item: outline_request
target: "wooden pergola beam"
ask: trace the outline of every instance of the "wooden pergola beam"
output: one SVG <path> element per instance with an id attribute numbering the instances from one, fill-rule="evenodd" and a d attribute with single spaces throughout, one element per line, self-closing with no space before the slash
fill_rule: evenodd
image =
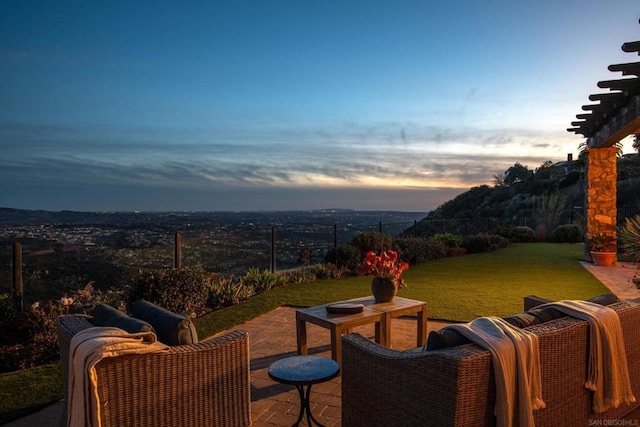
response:
<path id="1" fill-rule="evenodd" d="M 606 93 L 601 93 L 589 95 L 589 100 L 594 101 L 606 102 L 611 103 L 619 103 L 624 106 L 628 101 L 628 96 L 621 92 L 608 92 Z"/>
<path id="2" fill-rule="evenodd" d="M 630 75 L 640 76 L 640 62 L 633 62 L 635 63 L 615 64 L 609 65 L 608 70 L 614 72 L 622 72 L 623 76 Z"/>
<path id="3" fill-rule="evenodd" d="M 640 133 L 640 95 L 635 95 L 625 107 L 621 108 L 617 115 L 611 118 L 607 123 L 602 125 L 599 130 L 594 133 L 587 141 L 587 148 L 609 147 L 617 143 L 630 134 Z"/>
<path id="4" fill-rule="evenodd" d="M 633 42 L 628 42 L 623 44 L 622 46 L 622 50 L 629 53 L 636 52 L 640 52 L 640 41 L 635 41 Z"/>
<path id="5" fill-rule="evenodd" d="M 640 90 L 640 79 L 636 78 L 629 78 L 627 79 L 610 80 L 604 81 L 599 81 L 596 85 L 600 88 L 607 88 L 611 90 L 615 90 L 620 91 L 627 95 L 638 93 Z"/>

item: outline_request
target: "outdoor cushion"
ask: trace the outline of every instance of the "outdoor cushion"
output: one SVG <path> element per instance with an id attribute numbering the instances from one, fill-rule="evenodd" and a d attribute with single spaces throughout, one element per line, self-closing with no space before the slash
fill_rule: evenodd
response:
<path id="1" fill-rule="evenodd" d="M 124 330 L 130 333 L 145 332 L 155 332 L 152 326 L 148 323 L 139 319 L 131 317 L 119 310 L 105 304 L 98 304 L 92 311 L 93 322 L 95 326 L 112 327 L 116 327 Z"/>
<path id="2" fill-rule="evenodd" d="M 544 323 L 565 316 L 565 314 L 554 308 L 548 307 L 543 308 L 535 308 L 528 311 L 526 313 L 532 316 L 537 320 L 531 324 Z"/>
<path id="3" fill-rule="evenodd" d="M 525 313 L 521 313 L 510 316 L 503 318 L 506 322 L 512 325 L 520 328 L 524 328 L 532 325 L 536 323 L 537 321 L 536 317 L 526 311 Z"/>
<path id="4" fill-rule="evenodd" d="M 455 330 L 447 328 L 444 328 L 436 331 L 432 331 L 428 336 L 428 340 L 424 348 L 425 351 L 451 347 L 472 343 L 469 339 L 465 337 Z"/>
<path id="5" fill-rule="evenodd" d="M 132 315 L 151 324 L 156 331 L 159 341 L 171 346 L 177 345 L 194 344 L 198 343 L 198 339 L 196 329 L 191 319 L 178 315 L 161 307 L 159 307 L 143 299 L 135 301 L 132 305 Z"/>
<path id="6" fill-rule="evenodd" d="M 588 301 L 596 303 L 605 306 L 612 304 L 618 301 L 618 297 L 615 294 L 611 293 L 607 293 L 590 299 Z"/>
<path id="7" fill-rule="evenodd" d="M 549 321 L 566 316 L 565 314 L 554 308 L 550 307 L 545 307 L 541 308 L 535 308 L 528 311 L 503 318 L 507 322 L 514 326 L 521 328 Z M 433 331 L 429 333 L 427 342 L 423 349 L 425 351 L 457 346 L 472 342 L 453 329 L 443 328 L 437 331 Z M 618 298 L 613 293 L 608 293 L 587 300 L 604 306 L 617 302 Z M 553 301 L 537 298 L 543 303 L 551 302 Z"/>
<path id="8" fill-rule="evenodd" d="M 587 301 L 599 304 L 605 306 L 612 304 L 618 301 L 618 297 L 612 293 L 607 293 L 588 299 Z M 531 296 L 537 299 L 541 304 L 553 302 L 553 301 L 541 297 Z"/>

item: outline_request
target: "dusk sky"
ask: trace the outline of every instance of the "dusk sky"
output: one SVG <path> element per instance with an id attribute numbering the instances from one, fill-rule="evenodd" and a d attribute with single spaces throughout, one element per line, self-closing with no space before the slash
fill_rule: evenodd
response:
<path id="1" fill-rule="evenodd" d="M 621 52 L 623 42 L 640 40 L 640 4 L 639 0 L 333 1 L 51 1 L 1 0 L 0 11 L 0 207 L 83 211 L 268 210 L 340 208 L 426 212 L 474 186 L 492 183 L 493 177 L 519 161 L 533 170 L 547 160 L 564 161 L 570 152 L 577 158 L 582 137 L 566 131 L 592 93 L 600 93 L 596 82 L 622 77 L 607 70 L 609 64 L 639 61 L 638 55 Z"/>

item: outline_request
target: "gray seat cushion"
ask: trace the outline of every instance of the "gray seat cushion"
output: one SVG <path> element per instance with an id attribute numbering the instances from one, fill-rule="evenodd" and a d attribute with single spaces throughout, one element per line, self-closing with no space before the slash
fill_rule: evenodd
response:
<path id="1" fill-rule="evenodd" d="M 145 332 L 155 332 L 153 327 L 148 322 L 129 316 L 121 311 L 105 304 L 98 304 L 92 311 L 93 322 L 95 326 L 112 327 L 116 327 L 124 330 L 130 333 Z"/>
<path id="2" fill-rule="evenodd" d="M 147 322 L 152 325 L 158 337 L 158 340 L 170 346 L 190 344 L 196 344 L 198 340 L 196 329 L 191 319 L 176 314 L 161 307 L 155 305 L 143 299 L 135 301 L 132 305 L 132 315 Z"/>

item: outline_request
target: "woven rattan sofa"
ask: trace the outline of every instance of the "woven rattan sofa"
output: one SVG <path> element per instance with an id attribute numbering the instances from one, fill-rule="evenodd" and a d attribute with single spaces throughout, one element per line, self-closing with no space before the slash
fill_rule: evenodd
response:
<path id="1" fill-rule="evenodd" d="M 383 347 L 357 334 L 343 335 L 342 382 L 342 421 L 344 426 L 460 426 L 493 426 L 496 422 L 493 414 L 495 403 L 495 386 L 490 354 L 473 343 L 429 351 L 397 351 Z M 535 425 L 539 427 L 605 425 L 631 412 L 638 405 L 624 405 L 597 415 L 592 412 L 592 393 L 584 387 L 587 372 L 588 322 L 569 317 L 564 317 L 525 328 L 539 336 L 543 397 L 547 408 L 534 411 Z M 617 302 L 608 306 L 617 311 L 622 324 L 633 394 L 640 403 L 640 300 Z M 529 309 L 537 302 L 527 298 L 524 309 Z"/>
<path id="2" fill-rule="evenodd" d="M 167 352 L 104 358 L 96 366 L 98 381 L 97 391 L 101 405 L 101 422 L 103 427 L 114 426 L 243 426 L 250 425 L 250 374 L 248 333 L 238 331 L 194 344 L 171 346 Z M 72 336 L 81 330 L 93 326 L 91 316 L 69 315 L 58 318 L 58 327 L 65 402 L 61 419 L 61 426 L 66 425 L 67 414 L 69 347 Z"/>

